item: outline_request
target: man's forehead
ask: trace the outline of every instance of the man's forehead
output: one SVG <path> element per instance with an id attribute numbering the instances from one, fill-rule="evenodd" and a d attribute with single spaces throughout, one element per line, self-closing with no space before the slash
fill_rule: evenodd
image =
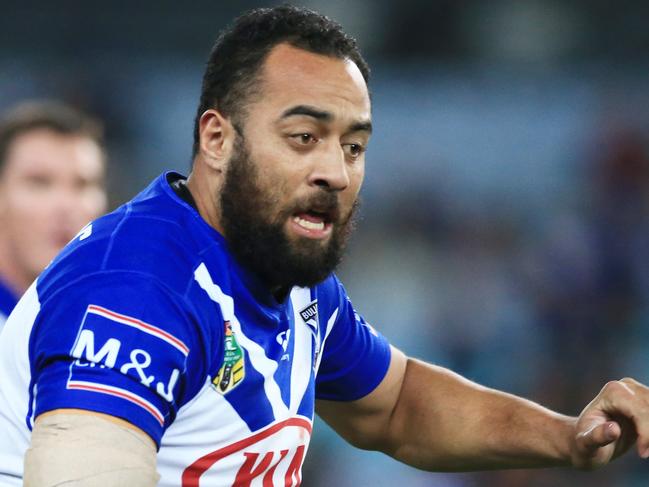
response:
<path id="1" fill-rule="evenodd" d="M 103 172 L 105 164 L 103 152 L 95 140 L 84 134 L 74 134 L 62 133 L 46 128 L 37 128 L 20 134 L 10 144 L 5 162 L 14 167 L 18 164 L 23 169 L 33 169 L 49 167 L 54 169 L 67 167 L 84 172 Z"/>
<path id="2" fill-rule="evenodd" d="M 262 82 L 264 86 L 265 95 L 269 95 L 295 99 L 301 96 L 326 97 L 340 98 L 348 101 L 369 114 L 370 102 L 366 83 L 357 65 L 349 59 L 342 59 L 318 54 L 283 43 L 273 48 L 265 61 L 262 72 Z"/>

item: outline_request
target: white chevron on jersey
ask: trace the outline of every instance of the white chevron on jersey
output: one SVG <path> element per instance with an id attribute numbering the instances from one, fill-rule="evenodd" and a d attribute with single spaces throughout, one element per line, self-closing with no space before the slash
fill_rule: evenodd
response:
<path id="1" fill-rule="evenodd" d="M 339 308 L 336 308 L 330 317 L 327 322 L 325 335 L 322 341 L 321 347 L 323 347 L 332 330 L 337 317 L 338 317 Z M 315 371 L 318 372 L 322 357 L 321 353 L 317 358 L 315 366 Z"/>
<path id="2" fill-rule="evenodd" d="M 311 292 L 309 288 L 294 288 L 290 296 L 293 306 L 295 324 L 294 335 L 294 341 L 297 346 L 294 347 L 291 377 L 290 404 L 289 408 L 291 413 L 295 414 L 300 404 L 311 379 L 310 371 L 313 364 L 313 348 L 315 341 L 312 336 L 313 334 L 309 328 L 304 322 L 298 312 L 310 303 L 311 299 Z"/>
<path id="3" fill-rule="evenodd" d="M 224 319 L 230 323 L 240 345 L 247 350 L 253 367 L 265 377 L 264 388 L 271 405 L 275 419 L 288 418 L 288 408 L 282 399 L 280 389 L 274 378 L 274 374 L 278 366 L 276 362 L 269 359 L 260 345 L 246 337 L 242 330 L 239 322 L 234 313 L 234 302 L 232 298 L 223 293 L 220 287 L 214 283 L 206 266 L 203 262 L 196 269 L 194 275 L 196 280 L 212 300 L 220 305 Z"/>

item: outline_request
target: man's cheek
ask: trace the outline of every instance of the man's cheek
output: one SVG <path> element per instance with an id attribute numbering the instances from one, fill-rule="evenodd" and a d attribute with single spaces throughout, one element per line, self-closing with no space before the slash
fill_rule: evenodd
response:
<path id="1" fill-rule="evenodd" d="M 11 230 L 18 238 L 16 244 L 20 246 L 24 254 L 28 255 L 33 254 L 37 256 L 50 253 L 52 246 L 52 239 L 49 234 L 48 229 L 51 224 L 47 216 L 44 212 L 31 210 L 32 211 L 14 212 L 11 221 Z"/>
<path id="2" fill-rule="evenodd" d="M 108 203 L 106 194 L 101 188 L 97 188 L 84 195 L 78 207 L 83 208 L 83 216 L 85 220 L 82 224 L 84 225 L 89 221 L 98 217 L 106 212 Z"/>
<path id="3" fill-rule="evenodd" d="M 34 194 L 28 191 L 23 191 L 15 193 L 8 202 L 8 211 L 14 219 L 22 219 L 24 224 L 32 224 L 32 222 L 40 222 L 47 219 L 49 213 L 52 206 L 50 199 L 44 194 Z"/>

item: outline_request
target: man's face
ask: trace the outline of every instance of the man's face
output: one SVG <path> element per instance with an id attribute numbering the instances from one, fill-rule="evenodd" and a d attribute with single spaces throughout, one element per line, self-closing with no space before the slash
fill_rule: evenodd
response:
<path id="1" fill-rule="evenodd" d="M 13 263 L 22 279 L 28 282 L 34 279 L 65 245 L 87 222 L 103 213 L 106 208 L 106 195 L 104 187 L 104 163 L 102 154 L 96 143 L 87 137 L 75 135 L 64 135 L 45 129 L 35 129 L 18 136 L 9 146 L 4 166 L 0 175 L 0 219 L 5 247 L 2 251 Z"/>
<path id="2" fill-rule="evenodd" d="M 326 277 L 340 261 L 351 223 L 364 173 L 364 152 L 371 132 L 369 95 L 361 73 L 353 62 L 319 55 L 282 44 L 271 51 L 262 69 L 259 93 L 248 106 L 244 124 L 228 166 L 221 194 L 221 218 L 224 232 L 235 255 L 273 287 L 313 285 Z"/>

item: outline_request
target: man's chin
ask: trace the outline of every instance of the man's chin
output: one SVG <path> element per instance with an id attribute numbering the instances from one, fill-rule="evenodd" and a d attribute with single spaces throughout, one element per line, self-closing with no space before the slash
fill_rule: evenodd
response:
<path id="1" fill-rule="evenodd" d="M 290 250 L 293 257 L 302 261 L 312 261 L 314 265 L 318 265 L 317 263 L 323 262 L 330 251 L 331 237 L 330 237 L 325 240 L 321 239 L 297 238 L 289 241 Z"/>

